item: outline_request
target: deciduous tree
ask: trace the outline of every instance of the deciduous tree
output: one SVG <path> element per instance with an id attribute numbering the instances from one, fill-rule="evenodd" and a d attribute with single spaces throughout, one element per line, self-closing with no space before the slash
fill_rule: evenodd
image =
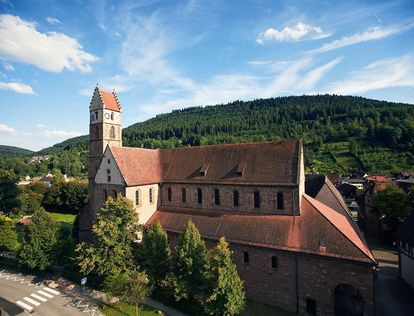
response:
<path id="1" fill-rule="evenodd" d="M 139 227 L 138 222 L 138 216 L 133 206 L 132 202 L 118 194 L 115 199 L 110 196 L 98 213 L 92 229 L 93 235 L 93 242 L 81 243 L 76 247 L 77 257 L 77 261 L 81 271 L 86 274 L 93 273 L 105 279 L 111 275 L 128 271 L 133 268 L 133 249 Z"/>
<path id="2" fill-rule="evenodd" d="M 373 212 L 377 213 L 388 228 L 390 232 L 394 232 L 400 223 L 410 215 L 414 208 L 413 203 L 409 195 L 407 194 L 395 184 L 391 184 L 383 190 L 379 191 L 373 203 Z"/>
<path id="3" fill-rule="evenodd" d="M 210 315 L 215 315 L 219 316 L 224 315 L 236 315 L 244 310 L 245 302 L 245 294 L 243 290 L 243 282 L 240 278 L 237 272 L 236 265 L 232 262 L 231 253 L 226 242 L 224 237 L 221 237 L 218 244 L 208 252 L 208 265 L 207 280 L 206 299 L 203 304 L 205 312 Z"/>
<path id="4" fill-rule="evenodd" d="M 58 238 L 58 234 L 60 227 L 59 223 L 52 218 L 44 209 L 40 208 L 41 209 L 35 210 L 31 218 L 31 222 L 27 227 L 27 232 L 21 247 L 18 252 L 18 257 L 19 263 L 33 269 L 39 269 L 40 271 L 44 271 L 54 263 L 56 259 L 55 253 L 54 252 Z"/>
<path id="5" fill-rule="evenodd" d="M 106 281 L 104 285 L 104 289 L 112 296 L 116 296 L 122 301 L 135 306 L 135 310 L 136 316 L 140 315 L 139 314 L 139 304 L 146 298 L 151 294 L 151 289 L 150 282 L 146 274 L 147 273 L 136 271 L 137 270 L 132 270 L 126 273 L 116 274 L 109 277 Z"/>
<path id="6" fill-rule="evenodd" d="M 14 252 L 17 248 L 18 244 L 17 239 L 17 235 L 15 229 L 15 225 L 11 219 L 5 215 L 4 215 L 0 213 L 0 252 Z"/>

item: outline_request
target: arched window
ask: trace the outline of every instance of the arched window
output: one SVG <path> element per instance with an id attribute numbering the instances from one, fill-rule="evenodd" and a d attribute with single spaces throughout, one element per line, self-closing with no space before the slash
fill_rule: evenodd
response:
<path id="1" fill-rule="evenodd" d="M 153 188 L 149 188 L 149 203 L 153 203 Z"/>
<path id="2" fill-rule="evenodd" d="M 117 197 L 117 193 L 114 189 L 112 192 L 112 197 L 115 198 Z"/>
<path id="3" fill-rule="evenodd" d="M 104 196 L 104 201 L 106 201 L 108 197 L 108 194 L 106 190 L 105 189 L 103 190 Z"/>
<path id="4" fill-rule="evenodd" d="M 283 193 L 282 192 L 278 192 L 277 195 L 277 209 L 281 210 L 284 209 Z"/>
<path id="5" fill-rule="evenodd" d="M 115 113 L 111 112 L 111 120 L 114 120 L 114 114 Z"/>
<path id="6" fill-rule="evenodd" d="M 113 139 L 115 138 L 115 131 L 114 126 L 111 126 L 110 131 L 110 138 Z"/>
<path id="7" fill-rule="evenodd" d="M 233 190 L 233 205 L 237 207 L 238 205 L 239 207 L 239 193 L 236 189 L 234 192 Z"/>
<path id="8" fill-rule="evenodd" d="M 140 201 L 139 196 L 139 190 L 136 190 L 135 195 L 135 202 L 136 206 L 138 206 Z"/>
<path id="9" fill-rule="evenodd" d="M 260 193 L 259 191 L 255 191 L 254 194 L 254 208 L 260 208 Z"/>
<path id="10" fill-rule="evenodd" d="M 172 191 L 171 187 L 168 187 L 167 189 L 167 193 L 168 201 L 172 201 Z"/>
<path id="11" fill-rule="evenodd" d="M 182 202 L 185 203 L 186 203 L 186 189 L 184 188 L 181 189 L 182 193 Z"/>
<path id="12" fill-rule="evenodd" d="M 215 189 L 214 193 L 215 205 L 220 205 L 220 193 L 218 189 Z"/>

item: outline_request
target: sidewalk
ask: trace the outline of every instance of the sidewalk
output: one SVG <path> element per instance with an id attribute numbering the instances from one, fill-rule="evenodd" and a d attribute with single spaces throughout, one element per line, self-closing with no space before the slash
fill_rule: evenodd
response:
<path id="1" fill-rule="evenodd" d="M 88 304 L 88 309 L 96 308 L 102 304 L 113 304 L 119 301 L 117 298 L 108 299 L 105 293 L 86 287 L 83 288 L 82 286 L 75 284 L 63 278 L 60 278 L 55 281 L 57 287 L 58 286 L 65 294 L 75 297 L 82 301 L 82 305 L 87 306 Z M 153 308 L 163 311 L 165 315 L 174 316 L 189 316 L 181 312 L 158 301 L 151 298 L 146 298 L 142 303 Z"/>

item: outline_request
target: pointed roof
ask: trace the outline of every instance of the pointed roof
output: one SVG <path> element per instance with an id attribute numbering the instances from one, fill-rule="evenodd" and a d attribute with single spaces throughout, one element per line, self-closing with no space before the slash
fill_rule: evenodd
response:
<path id="1" fill-rule="evenodd" d="M 302 212 L 301 216 L 277 215 L 263 215 L 244 212 L 226 212 L 214 210 L 195 209 L 166 206 L 161 206 L 146 224 L 151 225 L 154 221 L 158 220 L 166 231 L 179 233 L 183 231 L 188 220 L 192 220 L 204 238 L 216 240 L 223 236 L 230 242 L 260 247 L 312 254 L 344 259 L 372 264 L 376 264 L 375 258 L 353 227 L 348 221 L 346 217 L 324 205 L 304 193 L 301 203 Z M 321 247 L 321 241 L 325 246 Z"/>
<path id="2" fill-rule="evenodd" d="M 127 186 L 159 183 L 161 180 L 161 173 L 159 151 L 155 150 L 139 148 L 121 147 L 117 147 L 109 147 L 113 155 L 117 165 L 122 175 Z"/>
<path id="3" fill-rule="evenodd" d="M 98 87 L 96 87 L 94 93 L 94 97 L 96 93 L 97 93 L 101 101 L 103 108 L 114 111 L 119 112 L 121 111 L 121 105 L 115 92 L 116 91 L 108 92 L 103 90 Z"/>

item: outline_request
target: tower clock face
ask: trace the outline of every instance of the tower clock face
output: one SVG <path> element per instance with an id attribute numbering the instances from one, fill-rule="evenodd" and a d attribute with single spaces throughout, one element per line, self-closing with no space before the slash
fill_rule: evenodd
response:
<path id="1" fill-rule="evenodd" d="M 105 116 L 106 119 L 109 119 L 110 118 L 110 114 L 108 113 L 106 113 Z"/>

